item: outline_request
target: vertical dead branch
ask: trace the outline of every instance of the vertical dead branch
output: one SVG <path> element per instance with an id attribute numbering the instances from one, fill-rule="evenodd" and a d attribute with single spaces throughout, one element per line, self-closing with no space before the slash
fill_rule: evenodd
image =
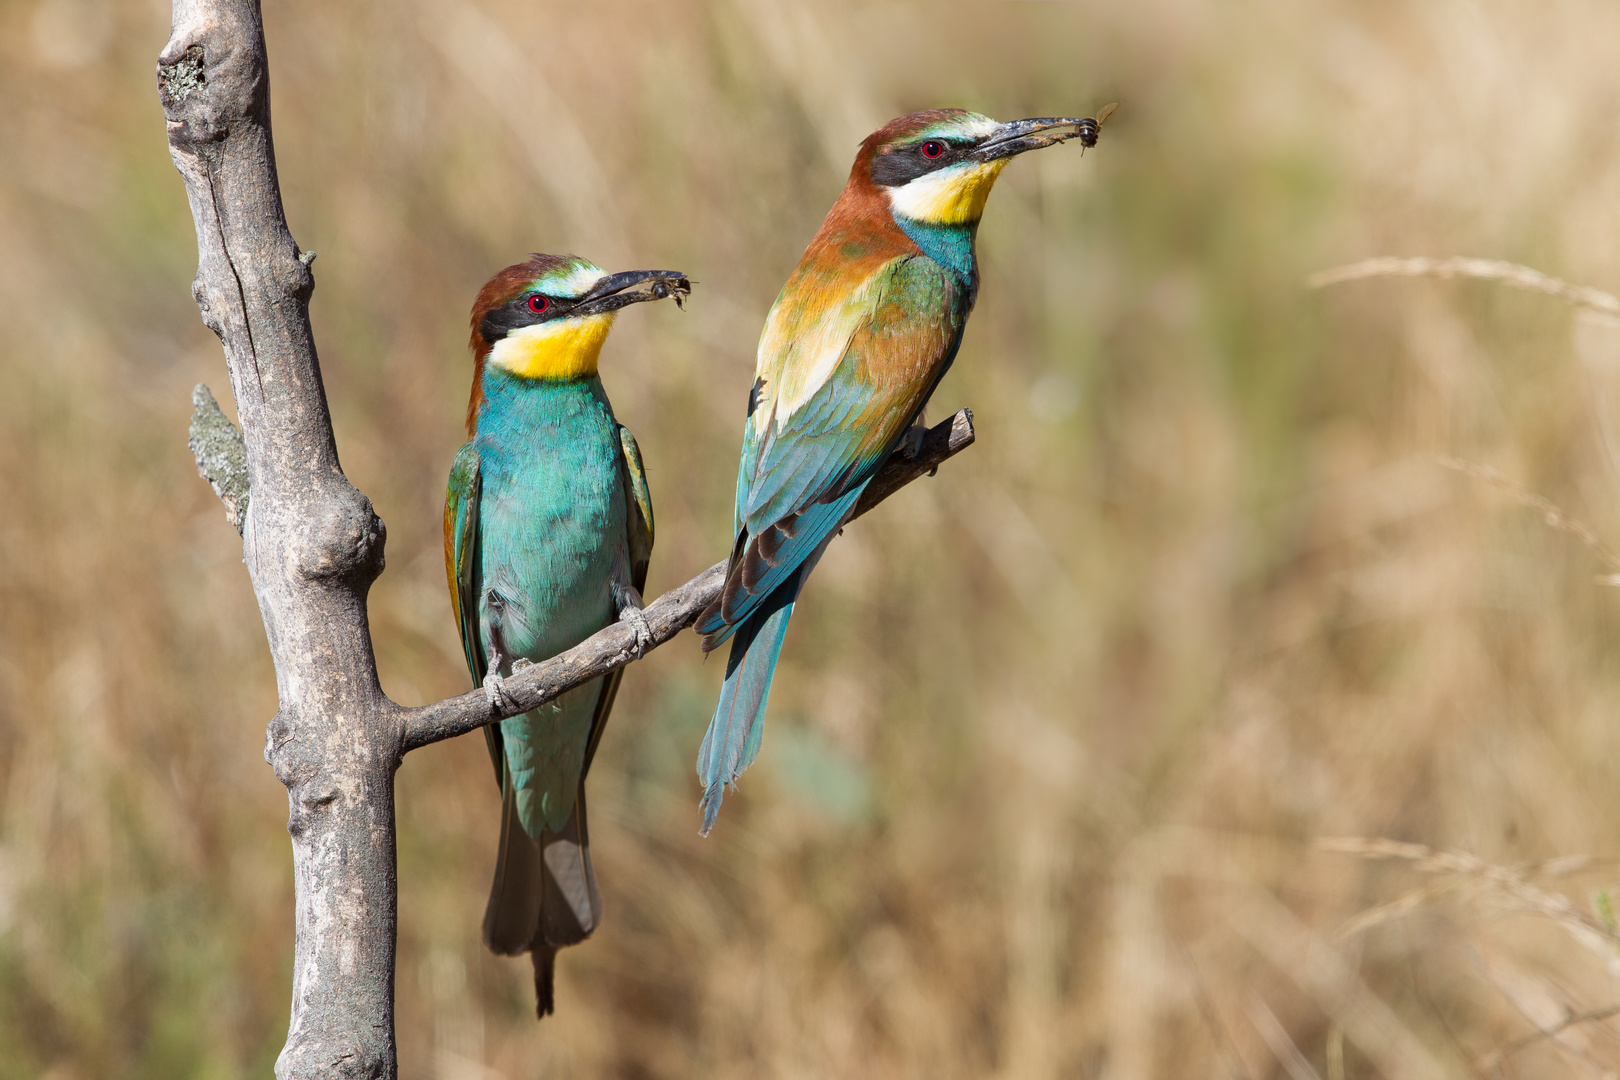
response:
<path id="1" fill-rule="evenodd" d="M 243 525 L 244 558 L 259 602 L 277 675 L 280 710 L 269 725 L 265 757 L 288 790 L 295 873 L 297 938 L 290 1032 L 277 1064 L 278 1077 L 392 1077 L 395 1073 L 392 988 L 396 921 L 393 775 L 399 759 L 399 722 L 376 677 L 366 612 L 366 593 L 383 566 L 384 529 L 367 499 L 350 485 L 340 469 L 308 317 L 313 276 L 287 228 L 278 189 L 269 118 L 269 88 L 261 19 L 255 0 L 174 0 L 171 37 L 159 57 L 158 82 L 174 162 L 184 180 L 197 231 L 200 266 L 192 289 L 205 322 L 221 338 L 242 428 L 251 498 Z"/>

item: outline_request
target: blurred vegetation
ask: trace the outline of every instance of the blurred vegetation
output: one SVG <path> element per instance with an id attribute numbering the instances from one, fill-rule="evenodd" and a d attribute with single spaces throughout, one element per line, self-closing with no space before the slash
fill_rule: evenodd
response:
<path id="1" fill-rule="evenodd" d="M 1603 426 L 1620 417 L 1620 331 L 1484 282 L 1372 281 L 1309 292 L 1308 272 L 1375 253 L 1507 258 L 1611 291 L 1620 286 L 1620 9 L 1592 0 L 1145 0 L 1141 3 L 519 3 L 514 0 L 290 1 L 266 8 L 279 169 L 295 237 L 319 253 L 313 315 L 345 468 L 389 524 L 389 561 L 371 605 L 384 688 L 410 704 L 466 689 L 442 578 L 438 513 L 467 395 L 466 310 L 485 277 L 532 250 L 574 250 L 610 268 L 680 267 L 699 283 L 691 305 L 627 313 L 603 356 L 608 391 L 647 455 L 660 523 L 651 590 L 678 583 L 724 554 L 742 409 L 763 313 L 840 187 L 859 137 L 900 111 L 953 103 L 1007 118 L 1121 106 L 1095 151 L 1050 149 L 1007 170 L 979 234 L 985 284 L 959 360 L 932 410 L 976 409 L 979 445 L 850 530 L 823 562 L 790 634 L 763 751 L 710 841 L 698 840 L 693 757 L 721 677 L 687 639 L 632 668 L 592 777 L 593 842 L 609 915 L 593 941 L 561 959 L 558 1016 L 535 1024 L 526 964 L 485 955 L 477 934 L 495 848 L 497 797 L 478 738 L 415 753 L 400 771 L 399 1029 L 403 1077 L 1280 1077 L 1288 1040 L 1325 1076 L 1611 1075 L 1620 1063 L 1615 1022 L 1587 1021 L 1518 1048 L 1512 1040 L 1620 999 L 1608 896 L 1617 885 L 1620 597 L 1595 579 L 1613 568 L 1504 489 L 1438 463 L 1447 454 L 1490 468 L 1620 544 L 1620 500 Z M 0 1079 L 266 1076 L 286 1031 L 292 920 L 284 793 L 260 757 L 275 688 L 237 539 L 185 451 L 191 385 L 227 389 L 220 352 L 188 295 L 196 248 L 182 189 L 167 157 L 152 71 L 169 19 L 158 0 L 0 1 Z M 1379 835 L 1477 855 L 1436 875 L 1418 854 L 1367 860 L 1315 840 Z"/>

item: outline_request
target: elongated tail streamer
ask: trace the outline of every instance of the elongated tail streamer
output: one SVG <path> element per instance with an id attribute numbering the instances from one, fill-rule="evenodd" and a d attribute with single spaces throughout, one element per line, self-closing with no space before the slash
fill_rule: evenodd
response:
<path id="1" fill-rule="evenodd" d="M 781 583 L 733 637 L 719 704 L 700 748 L 697 773 L 704 786 L 702 835 L 707 836 L 716 820 L 727 783 L 731 783 L 753 762 L 759 750 L 769 689 L 791 615 L 808 566 Z"/>

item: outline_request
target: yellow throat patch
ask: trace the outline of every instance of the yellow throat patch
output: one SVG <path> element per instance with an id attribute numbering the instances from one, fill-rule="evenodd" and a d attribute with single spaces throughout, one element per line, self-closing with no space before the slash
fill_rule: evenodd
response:
<path id="1" fill-rule="evenodd" d="M 948 168 L 924 175 L 903 185 L 887 189 L 894 211 L 917 222 L 935 225 L 962 225 L 977 222 L 982 216 L 987 199 L 999 174 L 1011 159 L 1006 158 L 995 161 Z"/>
<path id="2" fill-rule="evenodd" d="M 488 355 L 487 362 L 517 376 L 530 379 L 565 380 L 589 377 L 597 373 L 600 352 L 614 321 L 615 311 L 577 319 L 566 316 L 512 331 L 494 345 Z"/>

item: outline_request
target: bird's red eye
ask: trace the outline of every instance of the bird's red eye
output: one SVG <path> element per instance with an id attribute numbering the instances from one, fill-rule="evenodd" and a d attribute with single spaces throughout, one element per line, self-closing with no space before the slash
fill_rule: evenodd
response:
<path id="1" fill-rule="evenodd" d="M 944 153 L 945 147 L 942 142 L 935 140 L 930 140 L 923 143 L 921 149 L 924 157 L 930 159 L 937 159 Z"/>
<path id="2" fill-rule="evenodd" d="M 527 305 L 530 311 L 535 314 L 540 314 L 546 312 L 551 305 L 550 299 L 543 295 L 536 294 L 530 296 L 527 301 Z"/>

